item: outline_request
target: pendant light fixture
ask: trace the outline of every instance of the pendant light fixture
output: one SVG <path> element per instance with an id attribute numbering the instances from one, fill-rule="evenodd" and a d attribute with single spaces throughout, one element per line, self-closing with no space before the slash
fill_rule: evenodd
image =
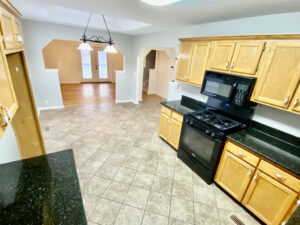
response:
<path id="1" fill-rule="evenodd" d="M 107 41 L 104 37 L 95 35 L 89 38 L 87 37 L 86 32 L 91 18 L 92 12 L 92 10 L 89 16 L 88 21 L 81 39 L 79 40 L 83 41 L 78 48 L 80 50 L 84 50 L 91 51 L 93 50 L 89 43 L 86 42 L 100 43 L 104 43 L 109 44 L 105 47 L 104 51 L 108 53 L 118 53 L 117 49 L 113 46 L 113 41 L 104 16 L 102 13 L 102 15 L 109 37 L 109 38 Z"/>

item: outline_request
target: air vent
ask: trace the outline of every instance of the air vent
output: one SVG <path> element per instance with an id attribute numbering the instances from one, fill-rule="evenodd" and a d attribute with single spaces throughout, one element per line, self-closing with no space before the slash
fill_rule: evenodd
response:
<path id="1" fill-rule="evenodd" d="M 230 218 L 236 225 L 246 225 L 235 215 L 231 215 Z"/>

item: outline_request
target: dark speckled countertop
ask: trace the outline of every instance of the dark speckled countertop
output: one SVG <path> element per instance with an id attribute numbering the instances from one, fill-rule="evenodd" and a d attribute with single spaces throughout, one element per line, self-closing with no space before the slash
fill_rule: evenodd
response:
<path id="1" fill-rule="evenodd" d="M 256 122 L 254 121 L 248 129 L 237 132 L 227 136 L 228 138 L 241 145 L 264 157 L 288 170 L 297 175 L 300 176 L 300 138 L 293 136 L 275 129 Z"/>
<path id="2" fill-rule="evenodd" d="M 206 107 L 206 104 L 202 102 L 196 100 L 185 96 L 182 96 L 182 99 L 177 101 L 173 101 L 161 102 L 161 104 L 183 115 L 187 114 Z"/>
<path id="3" fill-rule="evenodd" d="M 74 158 L 72 149 L 59 152 L 0 165 L 0 224 L 14 225 L 87 225 L 76 169 Z"/>

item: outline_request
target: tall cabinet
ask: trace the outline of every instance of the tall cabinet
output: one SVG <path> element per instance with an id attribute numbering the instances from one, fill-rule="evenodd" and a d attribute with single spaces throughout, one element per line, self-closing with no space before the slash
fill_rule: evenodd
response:
<path id="1" fill-rule="evenodd" d="M 0 0 L 0 30 L 1 34 L 0 43 L 0 139 L 3 135 L 10 123 L 12 125 L 18 144 L 22 158 L 27 158 L 45 154 L 45 149 L 36 108 L 29 75 L 27 69 L 23 46 L 24 46 L 20 20 L 21 15 L 11 3 L 7 0 Z"/>

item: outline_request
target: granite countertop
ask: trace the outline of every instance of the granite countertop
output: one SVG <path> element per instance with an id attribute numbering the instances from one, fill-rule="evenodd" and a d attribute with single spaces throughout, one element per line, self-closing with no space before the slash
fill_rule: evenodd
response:
<path id="1" fill-rule="evenodd" d="M 85 225 L 87 224 L 84 210 L 74 157 L 72 149 L 50 154 L 0 165 L 0 224 L 13 225 L 35 225 L 39 224 L 48 225 L 56 225 L 60 224 L 67 225 Z"/>
<path id="2" fill-rule="evenodd" d="M 237 132 L 227 136 L 231 140 L 239 144 L 273 162 L 299 176 L 300 176 L 300 138 L 293 136 L 272 128 L 266 126 L 256 122 L 254 122 L 248 129 Z"/>
<path id="3" fill-rule="evenodd" d="M 173 101 L 161 102 L 161 104 L 183 115 L 187 114 L 206 107 L 206 104 L 202 102 L 196 100 L 185 96 L 182 96 L 182 99 L 177 101 Z"/>

